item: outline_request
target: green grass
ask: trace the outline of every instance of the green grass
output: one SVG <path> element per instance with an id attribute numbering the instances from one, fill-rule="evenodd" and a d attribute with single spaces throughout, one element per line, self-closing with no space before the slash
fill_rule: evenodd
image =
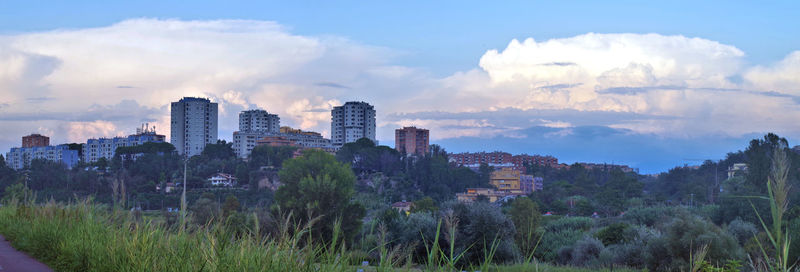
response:
<path id="1" fill-rule="evenodd" d="M 394 249 L 381 248 L 381 261 L 367 267 L 357 266 L 361 260 L 352 257 L 343 244 L 334 237 L 334 243 L 322 245 L 309 242 L 308 231 L 313 223 L 303 226 L 293 226 L 289 217 L 283 218 L 277 234 L 272 236 L 263 235 L 264 231 L 259 229 L 257 219 L 253 215 L 254 225 L 243 233 L 232 232 L 223 224 L 213 224 L 181 230 L 177 227 L 172 228 L 166 227 L 156 214 L 139 214 L 123 211 L 111 211 L 108 207 L 85 201 L 69 204 L 58 204 L 51 202 L 43 205 L 23 204 L 14 201 L 0 208 L 0 232 L 18 249 L 28 253 L 57 271 L 352 271 L 362 268 L 366 271 L 460 271 L 455 265 L 460 253 L 452 251 L 452 244 L 443 248 L 436 244 L 431 249 L 429 265 L 410 264 L 404 256 Z M 486 261 L 468 271 L 591 271 L 587 269 L 551 266 L 530 262 L 523 264 L 497 266 Z"/>

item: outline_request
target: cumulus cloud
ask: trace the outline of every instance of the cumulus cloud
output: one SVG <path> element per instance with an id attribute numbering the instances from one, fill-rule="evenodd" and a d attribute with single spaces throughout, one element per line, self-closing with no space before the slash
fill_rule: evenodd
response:
<path id="1" fill-rule="evenodd" d="M 372 46 L 341 37 L 298 35 L 276 22 L 244 20 L 187 21 L 152 19 L 131 19 L 105 27 L 57 30 L 0 36 L 0 123 L 5 129 L 0 135 L 0 145 L 16 145 L 19 136 L 39 130 L 53 134 L 54 143 L 130 133 L 144 121 L 156 125 L 160 133 L 169 135 L 169 103 L 185 96 L 207 97 L 220 104 L 219 136 L 226 140 L 237 127 L 238 111 L 257 107 L 280 115 L 282 124 L 329 134 L 330 109 L 347 101 L 365 101 L 374 105 L 378 113 L 378 139 L 391 145 L 394 128 L 413 125 L 430 129 L 433 140 L 464 137 L 528 137 L 525 128 L 546 128 L 548 138 L 584 134 L 580 127 L 592 126 L 661 137 L 699 137 L 705 135 L 739 136 L 754 132 L 774 131 L 789 136 L 800 136 L 795 120 L 799 119 L 800 50 L 775 63 L 748 67 L 745 52 L 733 46 L 702 38 L 653 34 L 610 34 L 590 33 L 567 38 L 512 40 L 506 48 L 489 50 L 479 58 L 478 67 L 439 78 L 420 68 L 397 65 L 394 60 L 403 56 L 390 48 Z"/>

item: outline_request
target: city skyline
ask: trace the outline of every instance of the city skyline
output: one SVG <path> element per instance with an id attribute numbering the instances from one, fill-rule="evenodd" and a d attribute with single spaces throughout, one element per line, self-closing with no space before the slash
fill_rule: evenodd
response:
<path id="1" fill-rule="evenodd" d="M 35 133 L 51 136 L 51 143 L 82 142 L 89 138 L 125 136 L 140 123 L 149 122 L 165 135 L 169 128 L 169 102 L 184 96 L 208 97 L 219 104 L 219 138 L 230 142 L 239 111 L 260 108 L 281 116 L 281 124 L 330 136 L 330 109 L 347 101 L 366 101 L 377 108 L 376 140 L 391 146 L 396 128 L 416 126 L 432 130 L 430 142 L 453 152 L 499 151 L 552 155 L 566 162 L 586 161 L 628 164 L 650 174 L 704 159 L 722 159 L 726 153 L 745 148 L 749 140 L 774 131 L 796 145 L 800 130 L 795 124 L 800 116 L 800 47 L 799 22 L 792 19 L 800 4 L 785 1 L 766 5 L 720 2 L 670 4 L 580 3 L 580 9 L 570 10 L 544 3 L 523 4 L 514 8 L 466 3 L 446 14 L 435 10 L 455 6 L 454 2 L 408 5 L 387 16 L 388 4 L 324 6 L 316 9 L 305 4 L 280 4 L 272 6 L 237 4 L 215 10 L 210 3 L 200 1 L 195 12 L 184 12 L 174 3 L 146 11 L 119 3 L 104 16 L 90 13 L 77 19 L 70 12 L 34 22 L 35 15 L 90 7 L 81 1 L 68 8 L 54 2 L 39 10 L 11 0 L 9 6 L 18 11 L 0 19 L 0 73 L 0 149 L 17 146 L 20 136 Z M 360 25 L 345 18 L 361 12 L 373 23 Z M 484 8 L 484 20 L 473 20 Z"/>

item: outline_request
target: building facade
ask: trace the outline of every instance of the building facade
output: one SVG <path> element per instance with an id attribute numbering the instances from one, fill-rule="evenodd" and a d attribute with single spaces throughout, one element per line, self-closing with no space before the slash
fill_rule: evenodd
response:
<path id="1" fill-rule="evenodd" d="M 373 106 L 365 102 L 346 102 L 344 105 L 335 107 L 331 112 L 331 143 L 336 146 L 341 146 L 347 143 L 351 143 L 363 138 L 368 138 L 377 144 L 376 137 L 376 112 Z"/>
<path id="2" fill-rule="evenodd" d="M 253 149 L 260 144 L 279 143 L 294 143 L 291 145 L 303 148 L 319 148 L 327 151 L 334 150 L 330 140 L 322 137 L 321 133 L 300 130 L 287 127 L 281 127 L 278 132 L 255 131 L 249 132 L 242 132 L 238 131 L 233 133 L 233 147 L 235 154 L 241 158 L 246 158 L 251 154 Z"/>
<path id="3" fill-rule="evenodd" d="M 403 127 L 405 128 L 395 130 L 395 147 L 397 151 L 404 154 L 423 155 L 428 153 L 429 143 L 429 130 L 413 127 Z"/>
<path id="4" fill-rule="evenodd" d="M 38 134 L 33 134 L 26 136 L 22 137 L 22 146 L 23 148 L 34 147 L 49 146 L 50 145 L 50 141 L 49 137 Z"/>
<path id="5" fill-rule="evenodd" d="M 503 169 L 496 170 L 491 173 L 490 180 L 490 184 L 494 186 L 497 190 L 501 191 L 516 192 L 522 192 L 521 177 L 520 171 L 509 168 L 501 168 Z"/>
<path id="6" fill-rule="evenodd" d="M 22 169 L 29 166 L 32 160 L 37 159 L 43 159 L 64 164 L 67 168 L 71 168 L 79 162 L 78 150 L 70 150 L 68 145 L 60 145 L 56 146 L 38 146 L 30 147 L 12 148 L 6 155 L 6 162 L 8 166 L 16 170 Z"/>
<path id="7" fill-rule="evenodd" d="M 109 160 L 114 158 L 117 148 L 141 145 L 148 142 L 154 142 L 158 143 L 165 142 L 165 136 L 157 134 L 154 127 L 152 129 L 148 128 L 144 129 L 137 129 L 137 133 L 124 137 L 88 139 L 87 143 L 83 144 L 83 160 L 90 163 L 95 162 L 102 158 Z"/>
<path id="8" fill-rule="evenodd" d="M 246 132 L 258 131 L 275 132 L 279 132 L 280 124 L 280 118 L 275 114 L 271 114 L 264 110 L 257 110 L 252 110 L 242 111 L 239 115 L 239 131 Z"/>
<path id="9" fill-rule="evenodd" d="M 450 162 L 460 166 L 464 166 L 476 169 L 483 163 L 496 168 L 507 167 L 511 167 L 515 170 L 526 172 L 525 165 L 535 165 L 557 167 L 558 165 L 558 159 L 552 156 L 530 155 L 525 154 L 515 155 L 506 152 L 494 151 L 496 152 L 460 153 L 452 153 L 448 155 Z"/>
<path id="10" fill-rule="evenodd" d="M 218 104 L 204 98 L 184 97 L 180 101 L 171 103 L 171 142 L 175 147 L 177 152 L 182 155 L 190 156 L 199 155 L 203 150 L 206 144 L 212 144 L 217 142 L 218 136 Z"/>

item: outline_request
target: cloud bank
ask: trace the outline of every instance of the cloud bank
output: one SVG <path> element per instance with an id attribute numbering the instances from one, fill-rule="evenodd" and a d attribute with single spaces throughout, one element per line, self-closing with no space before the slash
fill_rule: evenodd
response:
<path id="1" fill-rule="evenodd" d="M 612 34 L 590 33 L 578 36 L 538 41 L 533 38 L 511 41 L 506 48 L 487 50 L 474 69 L 440 77 L 427 73 L 424 67 L 410 67 L 394 64 L 403 54 L 392 49 L 373 46 L 337 36 L 306 36 L 293 34 L 290 29 L 275 22 L 243 20 L 186 21 L 163 19 L 130 19 L 107 27 L 68 29 L 0 36 L 0 124 L 4 129 L 0 136 L 0 148 L 18 145 L 21 135 L 44 131 L 53 136 L 51 142 L 81 142 L 90 137 L 105 137 L 132 133 L 143 121 L 156 125 L 159 132 L 169 135 L 169 103 L 185 96 L 206 96 L 220 104 L 220 138 L 230 139 L 240 110 L 258 107 L 280 115 L 283 124 L 329 134 L 329 109 L 346 101 L 359 100 L 374 104 L 378 112 L 378 136 L 381 143 L 392 145 L 394 127 L 414 125 L 429 128 L 435 141 L 450 142 L 466 138 L 534 140 L 527 128 L 555 129 L 536 137 L 567 137 L 585 126 L 600 126 L 629 135 L 644 135 L 655 141 L 704 139 L 710 137 L 734 138 L 771 131 L 790 137 L 800 137 L 800 128 L 795 125 L 800 116 L 800 50 L 790 54 L 780 62 L 754 65 L 746 62 L 746 53 L 734 46 L 700 38 L 654 34 Z M 537 149 L 508 151 L 537 153 Z M 473 151 L 485 149 L 478 144 Z"/>

